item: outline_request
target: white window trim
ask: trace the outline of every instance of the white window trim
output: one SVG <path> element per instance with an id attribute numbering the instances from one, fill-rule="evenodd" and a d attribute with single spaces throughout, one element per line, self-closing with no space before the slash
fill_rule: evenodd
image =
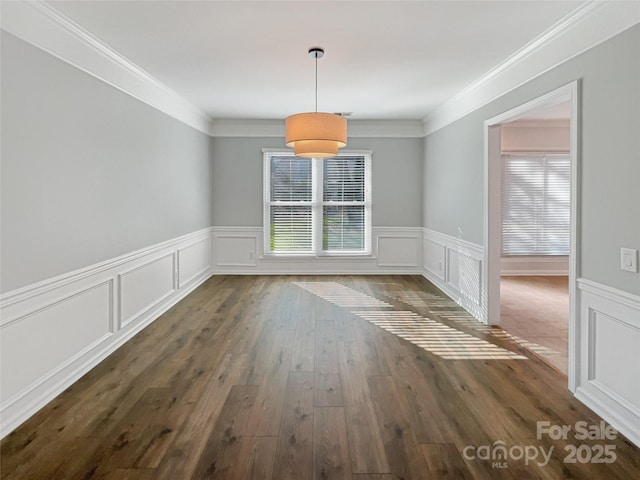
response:
<path id="1" fill-rule="evenodd" d="M 372 194 L 371 190 L 372 178 L 372 160 L 373 154 L 372 150 L 350 150 L 340 151 L 336 157 L 347 156 L 365 156 L 365 202 L 353 202 L 354 205 L 365 205 L 365 242 L 363 251 L 322 251 L 322 207 L 333 202 L 324 202 L 322 189 L 318 188 L 319 182 L 314 179 L 323 178 L 323 159 L 312 159 L 313 176 L 312 189 L 312 226 L 313 252 L 271 252 L 270 247 L 270 204 L 268 197 L 271 187 L 271 156 L 295 156 L 291 150 L 263 148 L 263 241 L 265 258 L 286 257 L 320 258 L 327 257 L 372 257 Z M 341 205 L 348 205 L 348 202 L 337 202 Z"/>

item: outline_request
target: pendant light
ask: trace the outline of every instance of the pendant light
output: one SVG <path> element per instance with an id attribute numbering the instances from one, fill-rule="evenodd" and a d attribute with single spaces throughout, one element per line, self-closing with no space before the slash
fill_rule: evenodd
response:
<path id="1" fill-rule="evenodd" d="M 286 145 L 293 148 L 296 156 L 311 158 L 322 158 L 336 156 L 339 148 L 346 146 L 347 136 L 347 125 L 346 118 L 338 114 L 318 112 L 317 107 L 318 88 L 317 61 L 324 56 L 324 50 L 319 47 L 313 47 L 309 49 L 308 54 L 315 59 L 315 112 L 300 113 L 289 116 L 285 121 Z"/>

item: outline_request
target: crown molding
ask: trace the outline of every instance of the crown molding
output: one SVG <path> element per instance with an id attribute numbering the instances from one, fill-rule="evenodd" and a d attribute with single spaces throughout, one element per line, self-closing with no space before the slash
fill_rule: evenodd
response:
<path id="1" fill-rule="evenodd" d="M 142 69 L 110 47 L 44 1 L 28 1 L 2 2 L 1 26 L 4 30 L 110 85 L 200 131 L 214 137 L 284 137 L 284 120 L 215 120 Z M 349 125 L 349 137 L 398 137 L 411 138 L 424 136 L 424 126 L 420 120 L 395 120 L 389 121 L 367 120 L 350 120 Z"/>
<path id="2" fill-rule="evenodd" d="M 348 135 L 351 137 L 384 137 L 407 138 L 419 138 L 424 137 L 424 123 L 420 120 L 349 120 L 348 125 L 349 131 Z"/>
<path id="3" fill-rule="evenodd" d="M 284 120 L 272 120 L 256 119 L 252 120 L 240 119 L 214 119 L 210 124 L 209 135 L 213 137 L 285 137 Z"/>
<path id="4" fill-rule="evenodd" d="M 448 125 L 572 58 L 605 41 L 640 22 L 640 2 L 632 1 L 597 0 L 587 1 L 507 59 L 449 99 L 424 118 L 424 134 L 428 135 Z"/>
<path id="5" fill-rule="evenodd" d="M 420 138 L 424 136 L 424 127 L 422 122 L 418 120 L 348 120 L 348 138 L 365 137 Z M 285 137 L 285 120 L 233 120 L 212 120 L 209 135 L 213 137 Z"/>
<path id="6" fill-rule="evenodd" d="M 284 120 L 214 120 L 208 114 L 191 103 L 62 14 L 49 4 L 41 0 L 2 2 L 1 27 L 8 32 L 145 103 L 202 132 L 215 137 L 230 136 L 255 136 L 278 137 L 284 136 Z M 548 30 L 496 67 L 444 103 L 421 121 L 413 120 L 349 120 L 349 137 L 388 137 L 411 138 L 424 137 L 466 115 L 547 71 L 640 22 L 640 2 L 620 2 L 612 0 L 587 1 Z"/>
<path id="7" fill-rule="evenodd" d="M 81 27 L 47 3 L 39 1 L 22 1 L 2 2 L 1 27 L 6 31 L 147 104 L 204 133 L 208 133 L 211 118 L 204 112 Z"/>

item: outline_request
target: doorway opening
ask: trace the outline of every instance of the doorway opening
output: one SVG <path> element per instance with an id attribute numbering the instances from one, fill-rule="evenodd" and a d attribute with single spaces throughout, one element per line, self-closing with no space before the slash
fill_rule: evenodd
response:
<path id="1" fill-rule="evenodd" d="M 485 302 L 487 323 L 500 326 L 522 344 L 568 376 L 569 389 L 574 391 L 575 339 L 575 281 L 577 277 L 577 212 L 578 144 L 578 82 L 573 83 L 486 121 L 485 126 Z"/>

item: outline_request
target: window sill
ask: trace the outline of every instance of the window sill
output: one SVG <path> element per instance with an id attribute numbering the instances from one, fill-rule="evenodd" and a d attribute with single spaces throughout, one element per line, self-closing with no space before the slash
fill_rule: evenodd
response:
<path id="1" fill-rule="evenodd" d="M 264 261 L 295 261 L 299 260 L 318 261 L 332 261 L 355 260 L 368 260 L 376 258 L 372 253 L 355 253 L 333 254 L 294 254 L 288 253 L 286 254 L 265 254 L 258 259 Z"/>

